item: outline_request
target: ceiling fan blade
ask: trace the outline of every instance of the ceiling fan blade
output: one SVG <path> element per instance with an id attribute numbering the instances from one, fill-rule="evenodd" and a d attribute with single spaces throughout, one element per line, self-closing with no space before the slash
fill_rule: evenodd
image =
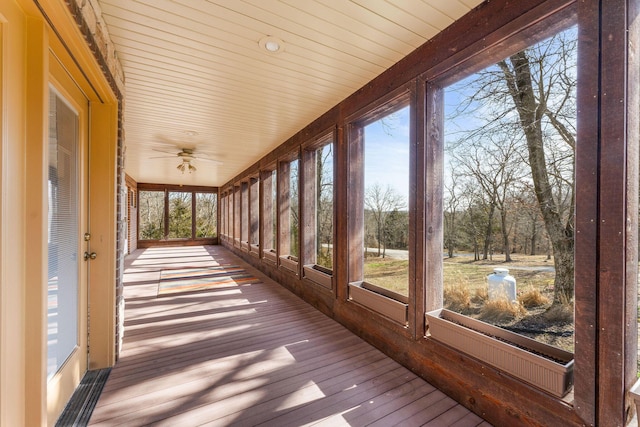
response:
<path id="1" fill-rule="evenodd" d="M 152 148 L 153 151 L 155 151 L 163 153 L 170 154 L 175 156 L 177 155 L 175 151 L 162 150 L 160 149 Z"/>
<path id="2" fill-rule="evenodd" d="M 159 156 L 147 157 L 150 159 L 171 159 L 175 158 L 175 155 L 171 155 L 173 156 Z"/>
<path id="3" fill-rule="evenodd" d="M 201 160 L 204 161 L 220 164 L 222 164 L 222 161 L 214 159 L 206 158 L 207 157 L 194 156 L 195 159 L 199 161 Z"/>

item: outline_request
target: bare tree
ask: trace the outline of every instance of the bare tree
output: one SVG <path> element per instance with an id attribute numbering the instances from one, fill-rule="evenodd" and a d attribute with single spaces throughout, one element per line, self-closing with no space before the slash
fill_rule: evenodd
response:
<path id="1" fill-rule="evenodd" d="M 555 271 L 554 294 L 554 304 L 564 303 L 573 299 L 574 200 L 573 167 L 575 146 L 576 84 L 576 58 L 577 38 L 575 29 L 570 29 L 536 45 L 519 52 L 476 74 L 460 90 L 464 95 L 454 114 L 472 116 L 475 122 L 482 122 L 482 125 L 460 130 L 467 138 L 482 139 L 498 134 L 509 135 L 521 135 L 527 152 L 522 159 L 529 167 L 531 173 L 530 177 L 539 209 L 553 250 Z"/>
<path id="2" fill-rule="evenodd" d="M 570 121 L 567 125 L 563 117 L 567 114 L 562 107 L 569 103 L 575 83 L 565 69 L 555 69 L 550 66 L 552 72 L 545 75 L 547 61 L 557 59 L 564 65 L 570 53 L 566 50 L 572 45 L 559 38 L 553 43 L 549 44 L 548 49 L 537 49 L 518 52 L 508 59 L 499 63 L 506 85 L 515 105 L 526 139 L 529 159 L 536 196 L 553 249 L 555 270 L 556 270 L 555 283 L 554 304 L 559 304 L 573 299 L 574 287 L 574 262 L 573 258 L 574 246 L 574 218 L 573 214 L 574 186 L 553 185 L 550 170 L 558 173 L 558 163 L 554 163 L 549 167 L 545 153 L 545 133 L 543 126 L 546 118 L 558 135 L 571 149 L 575 150 L 575 133 Z M 558 188 L 567 188 L 570 200 L 568 211 L 563 215 L 562 203 L 555 196 Z M 557 53 L 552 53 L 551 48 L 558 48 Z M 553 88 L 560 85 L 560 90 Z M 552 109 L 554 102 L 557 109 Z M 561 99 L 552 100 L 554 96 Z"/>
<path id="3" fill-rule="evenodd" d="M 505 262 L 511 262 L 511 253 L 508 222 L 509 210 L 507 206 L 514 185 L 523 177 L 519 152 L 521 145 L 516 138 L 500 133 L 485 135 L 479 139 L 477 135 L 454 144 L 455 150 L 451 150 L 451 154 L 457 165 L 458 174 L 465 176 L 477 184 L 483 191 L 490 209 L 487 228 L 484 257 L 486 260 L 492 229 L 492 219 L 496 209 L 500 215 L 503 251 L 505 256 Z"/>
<path id="4" fill-rule="evenodd" d="M 378 255 L 384 258 L 386 253 L 385 234 L 385 228 L 388 216 L 391 212 L 400 210 L 405 207 L 405 202 L 404 197 L 388 184 L 384 189 L 380 184 L 376 183 L 366 189 L 365 194 L 365 207 L 370 213 L 375 222 L 378 251 Z"/>
<path id="5" fill-rule="evenodd" d="M 316 228 L 316 262 L 319 264 L 328 268 L 332 268 L 333 262 L 332 258 L 333 232 L 333 144 L 328 144 L 316 150 Z"/>
<path id="6" fill-rule="evenodd" d="M 458 186 L 458 182 L 459 176 L 454 172 L 454 168 L 450 166 L 451 174 L 450 181 L 445 184 L 444 211 L 444 244 L 447 249 L 448 257 L 453 258 L 455 249 L 457 244 L 457 233 L 456 222 L 458 209 L 461 202 Z"/>

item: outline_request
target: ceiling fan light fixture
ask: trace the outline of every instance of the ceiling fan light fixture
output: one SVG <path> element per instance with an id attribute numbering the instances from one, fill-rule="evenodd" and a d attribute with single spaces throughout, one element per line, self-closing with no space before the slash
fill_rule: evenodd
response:
<path id="1" fill-rule="evenodd" d="M 190 161 L 187 161 L 183 159 L 182 163 L 179 164 L 176 168 L 183 174 L 187 171 L 189 173 L 195 172 L 197 169 L 195 166 L 190 163 Z"/>

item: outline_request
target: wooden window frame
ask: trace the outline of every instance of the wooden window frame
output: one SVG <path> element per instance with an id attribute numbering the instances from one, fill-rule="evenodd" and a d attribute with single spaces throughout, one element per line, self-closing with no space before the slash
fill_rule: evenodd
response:
<path id="1" fill-rule="evenodd" d="M 250 177 L 248 182 L 249 200 L 249 219 L 248 240 L 250 253 L 255 256 L 259 257 L 260 251 L 260 189 L 261 185 L 259 176 L 255 175 Z"/>
<path id="2" fill-rule="evenodd" d="M 219 195 L 220 202 L 219 206 L 220 218 L 220 233 L 221 239 L 226 240 L 227 236 L 227 195 L 227 191 L 221 191 Z"/>
<path id="3" fill-rule="evenodd" d="M 335 184 L 336 156 L 336 130 L 334 128 L 324 132 L 302 145 L 299 171 L 300 181 L 300 229 L 301 239 L 300 256 L 303 277 L 328 289 L 333 289 L 333 270 L 316 264 L 317 250 L 317 151 L 328 145 L 332 145 L 332 179 Z M 332 192 L 333 207 L 332 218 L 332 241 L 335 242 L 335 215 L 336 195 L 335 188 Z"/>
<path id="4" fill-rule="evenodd" d="M 419 147 L 416 129 L 417 94 L 415 82 L 410 82 L 347 118 L 348 158 L 348 180 L 347 197 L 349 201 L 347 226 L 348 246 L 348 284 L 347 301 L 357 303 L 383 316 L 381 318 L 393 322 L 402 328 L 411 329 L 413 324 L 410 320 L 415 314 L 416 287 L 416 266 L 419 261 L 416 255 L 416 233 L 409 233 L 408 296 L 404 296 L 364 281 L 364 214 L 365 199 L 364 178 L 364 127 L 388 115 L 410 105 L 409 170 L 409 183 L 416 182 L 419 151 Z M 409 191 L 408 208 L 410 229 L 416 229 L 416 196 L 414 191 Z"/>
<path id="5" fill-rule="evenodd" d="M 278 275 L 279 281 L 447 393 L 497 425 L 521 423 L 553 425 L 624 425 L 633 414 L 627 394 L 637 377 L 637 329 L 638 249 L 637 244 L 638 174 L 639 36 L 639 1 L 617 0 L 582 2 L 571 0 L 533 0 L 525 2 L 498 0 L 483 3 L 385 71 L 260 160 L 261 171 L 269 168 L 281 154 L 286 154 L 319 130 L 336 125 L 336 208 L 335 258 L 335 300 L 322 300 L 312 287 L 298 287 L 298 277 Z M 442 145 L 442 108 L 438 107 L 444 86 L 505 57 L 505 45 L 515 52 L 573 23 L 578 16 L 578 142 L 576 163 L 575 322 L 576 342 L 573 401 L 550 396 L 471 357 L 426 337 L 425 313 L 442 305 L 440 258 L 442 202 L 438 184 L 438 160 Z M 411 190 L 416 194 L 413 250 L 415 254 L 415 287 L 409 310 L 408 329 L 348 300 L 347 284 L 358 270 L 350 256 L 357 238 L 349 206 L 355 201 L 350 171 L 359 167 L 352 153 L 351 119 L 372 102 L 405 85 L 416 85 L 416 175 L 412 175 Z"/>
<path id="6" fill-rule="evenodd" d="M 274 198 L 273 186 L 276 185 L 276 195 L 277 193 L 277 181 L 278 173 L 276 163 L 267 167 L 260 172 L 260 206 L 262 213 L 260 216 L 260 244 L 262 260 L 273 265 L 277 265 L 278 254 L 277 250 L 278 246 L 277 235 L 274 231 L 277 227 L 277 215 L 273 216 L 274 204 L 277 206 L 277 197 Z"/>
<path id="7" fill-rule="evenodd" d="M 300 240 L 301 234 L 301 224 L 299 218 L 298 225 L 298 242 L 299 254 L 296 256 L 291 254 L 290 217 L 291 195 L 290 197 L 291 175 L 291 163 L 298 161 L 298 178 L 297 182 L 298 190 L 298 199 L 299 217 L 300 219 L 301 159 L 299 148 L 278 160 L 278 166 L 277 192 L 278 220 L 277 226 L 278 234 L 278 265 L 280 269 L 298 276 L 300 273 L 300 264 L 299 260 L 301 244 Z"/>
<path id="8" fill-rule="evenodd" d="M 137 183 L 136 199 L 140 198 L 140 192 L 149 191 L 163 192 L 164 196 L 164 237 L 161 239 L 140 239 L 140 227 L 137 227 L 137 233 L 136 237 L 138 244 L 138 248 L 144 248 L 180 244 L 218 244 L 220 237 L 220 205 L 219 190 L 217 187 L 197 186 L 188 186 L 144 183 Z M 169 192 L 174 192 L 191 193 L 191 238 L 168 238 L 169 228 Z M 197 193 L 210 193 L 215 194 L 218 198 L 216 219 L 217 225 L 216 236 L 212 237 L 200 238 L 196 237 L 196 215 Z M 140 209 L 137 209 L 137 222 L 140 223 Z M 139 199 L 136 203 L 139 204 Z"/>
<path id="9" fill-rule="evenodd" d="M 239 183 L 240 191 L 240 246 L 243 251 L 248 252 L 249 250 L 249 182 L 245 180 Z"/>
<path id="10" fill-rule="evenodd" d="M 240 182 L 234 184 L 232 189 L 233 195 L 233 208 L 231 216 L 233 220 L 233 245 L 238 248 L 241 248 L 241 191 Z"/>
<path id="11" fill-rule="evenodd" d="M 425 311 L 442 308 L 443 277 L 442 266 L 442 221 L 444 125 L 444 88 L 510 55 L 536 43 L 573 25 L 578 24 L 579 39 L 585 40 L 585 33 L 589 31 L 589 26 L 578 12 L 577 8 L 567 4 L 548 16 L 543 16 L 498 41 L 493 37 L 487 37 L 495 43 L 489 44 L 485 41 L 473 45 L 444 61 L 421 76 L 421 84 L 424 88 L 426 119 L 426 183 L 425 212 L 426 228 L 425 241 L 426 263 L 432 267 L 426 270 Z M 593 111 L 589 105 L 593 102 L 585 95 L 594 81 L 582 66 L 587 48 L 584 42 L 580 40 L 578 60 L 578 144 L 575 163 L 576 189 L 590 187 L 590 191 L 576 191 L 576 222 L 575 245 L 574 259 L 575 267 L 575 318 L 574 385 L 572 393 L 564 401 L 572 404 L 576 414 L 586 422 L 596 423 L 598 402 L 612 401 L 610 397 L 598 399 L 598 389 L 593 385 L 599 350 L 593 325 L 598 324 L 595 313 L 591 309 L 596 297 L 597 277 L 596 233 L 592 219 L 599 216 L 597 205 L 598 193 L 592 190 L 598 188 L 597 176 L 592 171 L 596 169 L 599 156 L 597 143 L 591 144 L 598 133 L 598 119 L 585 120 L 587 114 Z M 600 389 L 611 389 L 600 380 Z"/>

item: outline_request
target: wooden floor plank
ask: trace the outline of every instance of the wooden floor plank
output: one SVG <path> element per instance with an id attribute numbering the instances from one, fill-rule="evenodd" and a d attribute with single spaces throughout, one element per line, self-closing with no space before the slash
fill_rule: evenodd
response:
<path id="1" fill-rule="evenodd" d="M 481 417 L 474 413 L 468 412 L 466 415 L 454 423 L 451 424 L 451 427 L 476 427 L 484 421 Z"/>
<path id="2" fill-rule="evenodd" d="M 395 425 L 419 425 L 442 413 L 441 406 L 445 405 L 447 408 L 457 404 L 438 390 L 434 390 L 421 385 L 418 389 L 414 390 L 401 398 L 394 401 L 389 405 L 385 409 L 386 414 L 369 414 L 365 417 L 361 417 L 352 421 L 356 425 L 386 426 Z M 414 415 L 424 408 L 431 410 L 417 421 Z M 368 419 L 375 415 L 375 421 Z M 409 421 L 413 417 L 413 421 Z"/>
<path id="3" fill-rule="evenodd" d="M 218 426 L 237 425 L 258 426 L 339 425 L 421 425 L 431 421 L 433 425 L 451 425 L 468 426 L 483 423 L 482 419 L 454 402 L 432 386 L 354 335 L 221 247 L 208 246 L 185 248 L 156 248 L 137 251 L 125 261 L 125 333 L 120 359 L 112 371 L 91 419 L 90 425 L 99 426 L 127 425 L 181 426 L 204 425 Z M 240 266 L 263 281 L 257 284 L 226 284 L 202 291 L 157 295 L 162 270 L 206 267 L 231 264 Z"/>

